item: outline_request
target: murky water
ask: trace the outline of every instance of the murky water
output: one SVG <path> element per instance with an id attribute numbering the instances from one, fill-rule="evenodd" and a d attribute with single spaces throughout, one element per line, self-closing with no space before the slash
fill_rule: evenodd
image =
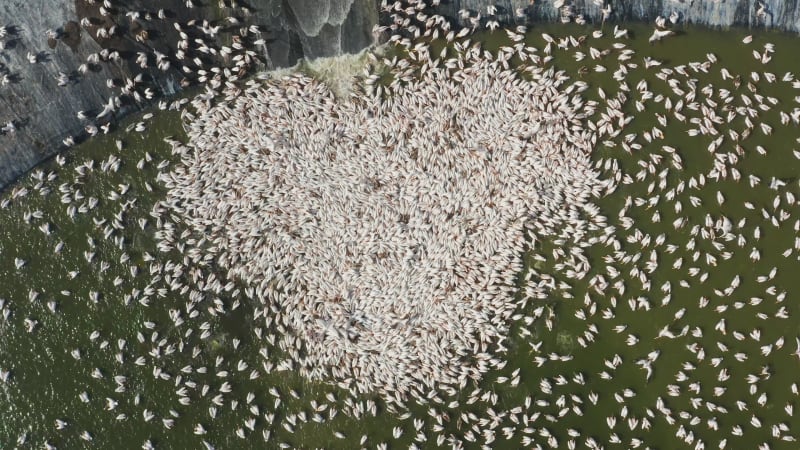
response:
<path id="1" fill-rule="evenodd" d="M 627 255 L 642 254 L 638 262 L 621 262 L 609 245 L 586 249 L 593 268 L 583 281 L 557 277 L 572 286 L 539 303 L 528 302 L 506 345 L 508 365 L 458 393 L 431 395 L 428 404 L 409 404 L 408 414 L 390 412 L 380 398 L 358 398 L 364 413 L 336 386 L 307 382 L 281 367 L 282 351 L 256 337 L 257 320 L 243 286 L 227 292 L 170 290 L 170 280 L 153 278 L 166 265 L 183 264 L 178 250 L 158 251 L 151 208 L 164 195 L 155 176 L 174 162 L 164 138 L 184 139 L 178 112 L 157 112 L 144 134 L 115 132 L 64 153 L 65 165 L 50 161 L 0 195 L 10 203 L 0 211 L 0 295 L 9 318 L 0 320 L 0 369 L 11 373 L 1 386 L 0 446 L 37 447 L 47 442 L 60 448 L 136 448 L 148 440 L 158 448 L 200 448 L 202 440 L 220 448 L 274 448 L 284 443 L 292 447 L 356 448 L 363 435 L 369 448 L 385 441 L 392 448 L 433 447 L 439 435 L 502 448 L 547 445 L 551 435 L 563 449 L 571 438 L 581 447 L 590 438 L 610 448 L 633 448 L 639 440 L 651 448 L 693 448 L 700 440 L 710 449 L 726 438 L 729 448 L 755 448 L 766 441 L 773 448 L 797 448 L 796 442 L 780 440 L 796 431 L 799 424 L 784 407 L 798 403 L 792 389 L 798 362 L 795 341 L 800 331 L 793 293 L 799 292 L 797 250 L 781 255 L 795 246 L 797 211 L 786 195 L 800 196 L 800 161 L 792 153 L 800 136 L 796 124 L 781 125 L 780 111 L 790 112 L 800 91 L 780 80 L 785 72 L 800 74 L 796 37 L 773 33 L 755 34 L 752 44 L 742 44 L 743 30 L 720 32 L 691 28 L 654 45 L 647 43 L 650 27 L 629 25 L 633 39 L 588 38 L 579 49 L 554 50 L 552 65 L 591 85 L 583 96 L 603 103 L 598 86 L 609 99 L 617 94 L 618 48 L 597 62 L 588 55 L 590 46 L 602 50 L 619 41 L 636 51 L 628 75 L 625 111 L 635 117 L 623 134 L 598 145 L 595 160 L 615 159 L 632 179 L 644 168 L 644 180 L 626 184 L 598 202 Z M 645 79 L 649 90 L 677 102 L 678 94 L 656 74 L 660 67 L 644 68 L 643 56 L 651 56 L 669 67 L 705 60 L 710 51 L 720 60 L 706 73 L 686 69 L 697 85 L 697 103 L 711 97 L 721 112 L 720 88 L 736 93 L 730 106 L 741 106 L 751 72 L 761 72 L 757 93 L 778 99 L 777 105 L 752 120 L 773 125 L 769 136 L 757 126 L 739 145 L 726 137 L 716 154 L 735 153 L 742 181 L 708 179 L 715 157 L 707 148 L 716 136 L 689 136 L 690 118 L 702 115 L 685 107 L 686 122 L 680 122 L 663 102 L 644 101 L 644 112 L 636 111 L 637 83 Z M 702 238 L 707 215 L 714 222 L 725 216 L 745 241 Z M 542 26 L 531 29 L 526 42 L 543 50 L 542 31 L 556 36 L 591 34 L 592 28 Z M 525 256 L 541 273 L 553 272 L 557 242 L 543 237 L 535 251 L 544 261 Z M 657 262 L 647 291 L 631 269 L 644 267 L 653 250 Z M 775 57 L 764 66 L 750 54 L 768 42 L 775 43 Z M 488 50 L 509 43 L 500 30 L 479 36 Z M 665 235 L 664 246 L 627 241 L 637 230 L 653 239 Z M 652 351 L 660 351 L 649 379 L 640 364 Z M 612 283 L 602 294 L 588 282 L 597 273 Z M 642 149 L 625 152 L 621 141 L 632 132 Z M 630 196 L 632 204 L 624 215 L 634 223 L 627 231 L 619 212 Z M 665 137 L 648 142 L 642 135 L 658 126 Z M 721 67 L 741 76 L 741 85 L 720 76 Z M 683 169 L 677 169 L 664 145 L 676 148 Z M 745 122 L 739 117 L 718 129 L 741 129 Z M 737 275 L 742 282 L 728 295 L 723 294 Z M 483 418 L 487 421 L 478 428 L 494 432 L 482 435 L 471 428 Z M 777 227 L 769 219 L 784 210 L 786 215 Z M 662 158 L 653 174 L 647 173 L 647 163 Z M 764 70 L 777 75 L 775 84 L 763 80 Z M 509 380 L 519 367 L 519 384 L 511 387 Z M 68 207 L 87 208 L 70 219 Z M 778 189 L 769 188 L 773 177 L 786 184 Z M 705 186 L 688 186 L 705 173 Z M 119 161 L 118 170 L 105 167 L 112 157 Z M 686 77 L 672 75 L 686 92 Z M 582 62 L 574 59 L 575 50 L 588 54 Z M 757 176 L 761 183 L 751 188 L 748 176 Z M 487 397 L 470 399 L 476 387 Z M 754 247 L 761 253 L 758 262 L 750 259 Z M 692 432 L 692 443 L 675 436 Z M 391 437 L 396 426 L 403 430 L 400 439 Z M 677 230 L 673 223 L 681 217 L 687 222 Z M 645 201 L 658 195 L 659 202 L 649 207 Z M 667 169 L 662 188 L 657 173 Z M 656 113 L 668 118 L 666 125 L 659 124 Z M 714 91 L 708 96 L 699 92 L 707 85 Z M 37 175 L 56 177 L 40 184 Z M 231 392 L 219 393 L 226 381 Z M 715 328 L 724 318 L 725 332 Z M 623 362 L 612 368 L 615 354 Z M 185 322 L 176 325 L 176 310 Z M 193 278 L 188 268 L 182 282 Z M 625 289 L 612 287 L 620 279 Z M 67 422 L 60 431 L 56 419 Z M 671 294 L 661 290 L 669 282 Z"/>

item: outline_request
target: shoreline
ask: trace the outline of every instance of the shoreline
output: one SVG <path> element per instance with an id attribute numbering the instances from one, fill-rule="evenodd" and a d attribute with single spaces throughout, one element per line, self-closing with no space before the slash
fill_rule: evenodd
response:
<path id="1" fill-rule="evenodd" d="M 650 0 L 603 0 L 602 5 L 610 5 L 611 12 L 608 20 L 613 23 L 625 23 L 631 21 L 650 23 L 659 15 L 666 18 L 673 12 L 678 14 L 679 22 L 704 26 L 729 28 L 740 27 L 751 29 L 778 30 L 800 34 L 800 17 L 797 13 L 798 4 L 791 9 L 786 9 L 787 4 L 781 0 L 720 0 L 669 0 L 661 2 L 654 2 Z M 524 11 L 531 24 L 539 21 L 558 22 L 565 7 L 569 7 L 573 17 L 581 15 L 590 23 L 602 17 L 603 6 L 595 4 L 593 0 L 575 0 L 564 2 L 567 6 L 560 8 L 554 8 L 555 0 L 510 0 L 489 2 L 485 0 L 458 0 L 445 4 L 441 4 L 435 11 L 452 19 L 457 19 L 461 10 L 485 13 L 487 5 L 493 4 L 497 6 L 496 18 L 502 23 L 522 24 L 523 18 L 516 13 Z M 761 11 L 758 6 L 763 3 L 765 7 Z M 463 21 L 455 21 L 463 25 Z"/>
<path id="2" fill-rule="evenodd" d="M 670 2 L 668 6 L 679 6 L 681 20 L 673 27 L 685 29 L 697 28 L 722 33 L 731 33 L 741 29 L 754 32 L 795 34 L 800 28 L 800 18 L 791 24 L 792 28 L 777 26 L 767 27 L 763 25 L 753 26 L 752 21 L 747 22 L 754 14 L 744 14 L 740 4 L 731 12 L 732 6 L 726 3 L 711 8 L 716 10 L 712 20 L 703 19 L 711 13 L 693 15 L 685 13 L 700 8 L 700 2 L 682 3 Z M 9 143 L 8 148 L 0 157 L 0 167 L 4 168 L 0 173 L 0 190 L 4 190 L 44 162 L 67 149 L 61 142 L 65 136 L 59 135 L 45 138 L 34 134 L 27 134 L 23 131 L 18 136 L 4 137 L 36 144 L 36 148 L 29 148 L 27 152 L 22 152 L 24 145 Z M 552 7 L 552 2 L 540 3 L 525 8 L 528 14 L 525 18 L 514 17 L 514 3 L 528 3 L 515 1 L 507 2 L 508 7 L 501 7 L 498 17 L 506 25 L 521 24 L 534 27 L 538 24 L 558 24 L 560 11 Z M 658 8 L 635 8 L 641 2 L 637 1 L 632 4 L 623 6 L 613 12 L 606 25 L 623 24 L 650 24 Z M 485 10 L 485 0 L 455 2 L 438 6 L 433 10 L 464 26 L 464 21 L 457 20 L 459 7 L 476 12 L 480 6 Z M 587 17 L 587 27 L 597 23 L 596 19 L 601 17 L 600 8 L 590 1 L 575 1 L 574 14 L 584 13 Z M 150 106 L 133 105 L 126 111 L 121 111 L 113 121 L 118 124 L 132 113 L 151 111 L 154 104 L 159 100 L 167 100 L 182 97 L 182 90 L 170 96 L 159 96 L 154 98 Z M 290 67 L 281 67 L 271 70 L 254 73 L 254 75 L 262 75 L 273 71 L 296 70 L 297 64 Z M 309 60 L 301 60 L 303 65 L 315 65 L 322 58 L 314 58 Z M 370 46 L 361 50 L 358 54 L 348 53 L 324 58 L 335 58 L 345 56 L 355 57 Z M 48 99 L 52 103 L 60 103 L 61 99 L 52 97 Z M 611 1 L 612 8 L 621 1 Z M 789 13 L 781 11 L 780 18 Z M 381 17 L 381 23 L 386 21 L 388 17 Z M 778 14 L 773 12 L 773 23 Z M 51 92 L 62 93 L 56 90 Z M 661 13 L 667 13 L 666 9 Z"/>

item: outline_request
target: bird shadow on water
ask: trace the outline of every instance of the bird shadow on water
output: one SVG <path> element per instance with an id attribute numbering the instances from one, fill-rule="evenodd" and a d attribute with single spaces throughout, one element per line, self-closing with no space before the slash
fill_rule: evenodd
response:
<path id="1" fill-rule="evenodd" d="M 5 41 L 4 45 L 4 49 L 7 50 L 14 50 L 17 46 L 17 45 L 20 41 L 20 39 L 11 37 L 13 38 L 11 38 Z M 9 56 L 4 54 L 3 57 L 7 59 L 9 58 Z"/>
<path id="2" fill-rule="evenodd" d="M 36 61 L 42 63 L 52 62 L 52 57 L 50 53 L 50 52 L 45 51 L 41 51 L 36 54 Z"/>

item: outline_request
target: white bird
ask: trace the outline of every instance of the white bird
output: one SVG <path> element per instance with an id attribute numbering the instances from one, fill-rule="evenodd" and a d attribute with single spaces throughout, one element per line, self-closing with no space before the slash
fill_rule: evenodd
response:
<path id="1" fill-rule="evenodd" d="M 674 32 L 670 30 L 663 30 L 655 29 L 652 35 L 649 37 L 648 42 L 653 43 L 673 34 L 674 34 Z"/>

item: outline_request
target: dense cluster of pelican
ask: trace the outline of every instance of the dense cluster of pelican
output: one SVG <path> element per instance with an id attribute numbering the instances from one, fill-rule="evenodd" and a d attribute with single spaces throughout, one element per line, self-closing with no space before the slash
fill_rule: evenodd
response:
<path id="1" fill-rule="evenodd" d="M 734 216 L 723 208 L 730 199 L 719 186 L 702 218 L 687 212 L 704 206 L 700 191 L 744 179 L 745 142 L 755 131 L 769 137 L 774 126 L 758 117 L 780 108 L 781 100 L 758 92 L 759 82 L 796 84 L 791 72 L 778 77 L 767 69 L 736 76 L 720 65 L 715 53 L 673 68 L 648 55 L 640 67 L 624 41 L 628 32 L 615 26 L 613 47 L 598 51 L 587 36 L 555 38 L 543 32 L 544 48 L 525 44 L 525 27 L 505 30 L 511 43 L 490 53 L 468 35 L 482 25 L 492 32 L 499 28 L 492 15 L 461 11 L 466 28 L 455 32 L 443 18 L 427 14 L 423 2 L 384 4 L 393 21 L 391 42 L 402 48 L 403 58 L 374 59 L 364 93 L 342 103 L 316 82 L 299 76 L 251 86 L 242 97 L 214 107 L 200 102 L 189 128 L 190 144 L 175 146 L 184 162 L 167 177 L 170 207 L 181 215 L 231 275 L 258 286 L 257 297 L 271 305 L 287 336 L 279 338 L 306 376 L 336 379 L 353 392 L 380 391 L 388 402 L 401 401 L 408 393 L 424 404 L 428 388 L 476 379 L 488 369 L 499 371 L 494 386 L 523 384 L 518 368 L 506 372 L 502 354 L 510 323 L 543 319 L 549 331 L 557 320 L 551 306 L 528 306 L 527 299 L 572 298 L 572 284 L 588 289 L 574 315 L 588 326 L 574 341 L 582 348 L 597 348 L 598 337 L 615 340 L 638 356 L 631 359 L 609 354 L 597 375 L 581 371 L 540 378 L 538 397 L 496 413 L 497 398 L 491 390 L 475 389 L 466 403 L 484 402 L 488 410 L 483 416 L 460 415 L 460 437 L 436 434 L 437 445 L 490 444 L 502 434 L 508 439 L 522 426 L 521 444 L 559 447 L 559 439 L 547 423 L 579 420 L 592 405 L 617 405 L 605 419 L 608 435 L 599 440 L 571 427 L 566 434 L 567 447 L 603 448 L 601 441 L 637 448 L 648 442 L 640 437 L 620 438 L 622 426 L 633 435 L 649 432 L 655 421 L 666 422 L 682 444 L 700 450 L 711 444 L 698 428 L 711 430 L 717 448 L 727 448 L 729 438 L 720 433 L 730 410 L 751 411 L 748 423 L 729 424 L 731 439 L 748 435 L 758 448 L 770 448 L 761 431 L 768 423 L 773 442 L 795 442 L 790 425 L 760 413 L 768 402 L 773 361 L 790 354 L 785 336 L 741 321 L 733 312 L 752 308 L 758 320 L 781 322 L 791 318 L 786 293 L 772 283 L 780 269 L 772 266 L 749 283 L 764 292 L 728 302 L 742 286 L 744 273 L 715 284 L 709 295 L 675 302 L 672 296 L 703 288 L 711 273 L 743 250 L 754 263 L 761 261 L 761 226 L 779 228 L 794 219 L 795 187 L 774 176 L 765 185 L 775 194 L 770 206 L 743 202 L 746 210 L 759 210 L 765 224 L 749 229 L 752 218 Z M 599 104 L 577 96 L 588 87 L 547 66 L 559 50 L 581 61 L 589 56 L 596 72 L 609 71 L 620 85 L 614 94 L 598 87 Z M 641 384 L 650 384 L 659 372 L 674 370 L 674 382 L 660 386 L 651 403 L 631 404 L 639 383 L 618 386 L 613 394 L 557 395 L 558 390 L 610 382 L 627 366 L 642 372 Z M 685 151 L 669 144 L 663 129 L 675 123 L 688 125 L 687 136 L 704 138 L 711 160 L 707 170 L 698 166 L 676 183 L 669 174 L 683 172 Z M 626 198 L 612 227 L 589 199 L 614 191 L 618 186 L 649 186 Z M 536 261 L 553 263 L 552 272 L 526 271 L 519 304 L 510 297 L 521 251 L 531 248 Z M 587 156 L 600 145 L 628 152 L 639 167 L 625 172 L 616 158 L 597 158 L 594 171 Z M 540 353 L 541 342 L 529 342 L 538 369 L 571 362 L 572 354 Z M 660 358 L 668 341 L 685 342 L 686 361 L 675 363 Z M 610 248 L 601 267 L 591 267 L 583 249 L 597 243 Z M 631 109 L 656 115 L 654 127 L 633 133 Z M 658 95 L 644 78 L 629 86 L 629 73 L 643 69 L 664 85 Z M 624 307 L 637 315 L 652 314 L 653 324 L 619 323 Z M 660 17 L 648 42 L 655 43 L 674 33 Z M 781 125 L 797 125 L 800 112 L 797 108 L 779 109 Z M 450 46 L 435 54 L 419 37 L 444 37 Z M 759 64 L 769 64 L 775 49 L 769 42 L 752 54 Z M 660 224 L 664 220 L 676 236 L 646 232 L 637 223 Z M 710 304 L 719 316 L 712 328 L 695 320 Z M 717 70 L 726 86 L 699 85 L 697 79 Z M 542 255 L 538 242 L 545 238 L 554 246 L 551 257 Z M 665 269 L 680 272 L 673 281 L 655 281 Z M 720 335 L 714 348 L 699 341 L 711 332 Z M 746 397 L 733 395 L 733 382 L 746 383 Z M 697 375 L 699 365 L 715 370 L 715 380 Z M 789 259 L 799 248 L 794 238 L 781 255 Z M 749 339 L 757 344 L 755 353 L 735 344 Z M 764 174 L 745 175 L 754 189 Z M 793 401 L 783 404 L 786 417 L 793 417 Z M 797 384 L 789 384 L 785 393 L 797 396 Z M 766 156 L 767 150 L 755 144 L 755 155 Z M 650 311 L 668 311 L 666 322 Z M 742 364 L 761 366 L 744 374 Z"/>
<path id="2" fill-rule="evenodd" d="M 566 226 L 578 237 L 602 220 L 590 200 L 613 186 L 599 179 L 589 159 L 594 133 L 582 124 L 588 107 L 577 95 L 582 85 L 567 85 L 564 73 L 531 67 L 528 82 L 509 69 L 501 57 L 484 56 L 475 45 L 451 58 L 454 68 L 431 65 L 414 83 L 393 85 L 383 98 L 374 91 L 339 102 L 323 84 L 299 75 L 252 86 L 235 100 L 202 110 L 188 125 L 189 146 L 177 145 L 183 161 L 167 179 L 168 203 L 218 256 L 219 263 L 231 275 L 257 288 L 258 299 L 276 305 L 278 313 L 269 318 L 285 325 L 289 333 L 279 337 L 309 377 L 338 379 L 366 393 L 380 389 L 390 397 L 421 396 L 434 385 L 464 385 L 498 363 L 490 349 L 500 347 L 507 334 L 507 321 L 517 306 L 515 281 L 523 266 L 521 259 L 530 235 L 555 235 Z M 534 283 L 523 300 L 545 296 L 543 288 Z M 414 48 L 417 60 L 430 61 L 426 47 Z"/>

